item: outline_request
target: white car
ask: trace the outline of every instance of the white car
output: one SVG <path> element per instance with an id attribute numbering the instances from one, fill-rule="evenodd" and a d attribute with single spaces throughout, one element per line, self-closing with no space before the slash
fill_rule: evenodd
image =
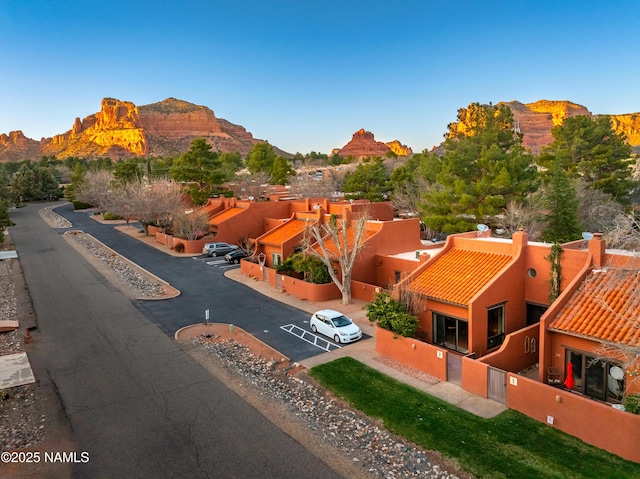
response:
<path id="1" fill-rule="evenodd" d="M 337 343 L 348 343 L 356 341 L 362 337 L 362 333 L 359 327 L 350 319 L 343 314 L 334 310 L 325 309 L 314 313 L 311 317 L 310 324 L 311 330 L 315 333 L 319 333 L 333 339 Z"/>

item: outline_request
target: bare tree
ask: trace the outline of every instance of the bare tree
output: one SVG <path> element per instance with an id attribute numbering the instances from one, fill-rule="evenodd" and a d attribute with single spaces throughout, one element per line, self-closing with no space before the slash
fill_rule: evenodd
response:
<path id="1" fill-rule="evenodd" d="M 530 238 L 534 239 L 538 238 L 542 231 L 543 224 L 540 216 L 539 209 L 536 205 L 534 200 L 527 202 L 520 202 L 512 200 L 508 202 L 502 214 L 497 217 L 497 229 L 504 230 L 504 234 L 510 238 L 512 237 L 514 233 L 521 229 L 525 230 Z"/>
<path id="2" fill-rule="evenodd" d="M 332 215 L 328 221 L 318 222 L 308 229 L 305 240 L 306 246 L 305 250 L 308 254 L 318 257 L 327 267 L 332 280 L 340 290 L 342 294 L 342 304 L 352 304 L 351 283 L 352 273 L 356 259 L 365 247 L 367 222 L 370 217 L 365 214 L 351 221 Z M 340 277 L 334 269 L 335 266 L 340 266 Z"/>
<path id="3" fill-rule="evenodd" d="M 344 174 L 334 169 L 330 168 L 322 171 L 322 177 L 317 176 L 314 169 L 310 175 L 308 171 L 303 171 L 291 179 L 290 183 L 292 193 L 301 198 L 330 198 L 340 189 Z"/>
<path id="4" fill-rule="evenodd" d="M 105 170 L 87 171 L 81 186 L 80 185 L 76 194 L 76 198 L 97 208 L 99 213 L 106 213 L 112 205 L 115 197 L 111 184 L 113 177 L 110 171 Z"/>
<path id="5" fill-rule="evenodd" d="M 609 219 L 609 228 L 603 235 L 606 242 L 609 247 L 634 251 L 640 250 L 640 222 L 636 216 L 632 213 L 620 213 Z"/>
<path id="6" fill-rule="evenodd" d="M 133 211 L 133 216 L 137 217 L 148 235 L 148 225 L 156 225 L 163 228 L 167 228 L 171 223 L 171 219 L 176 211 L 185 210 L 184 197 L 179 186 L 167 181 L 158 181 L 147 186 L 142 183 L 138 183 L 137 187 L 132 192 L 130 204 Z"/>
<path id="7" fill-rule="evenodd" d="M 578 217 L 586 230 L 594 232 L 605 232 L 617 227 L 618 220 L 615 218 L 624 213 L 624 206 L 614 200 L 612 196 L 598 189 L 591 188 L 584 180 L 576 182 L 576 193 L 579 203 Z"/>
<path id="8" fill-rule="evenodd" d="M 208 232 L 208 214 L 203 209 L 187 211 L 183 210 L 174 211 L 172 219 L 173 231 L 176 236 L 188 240 L 194 240 L 206 235 Z"/>

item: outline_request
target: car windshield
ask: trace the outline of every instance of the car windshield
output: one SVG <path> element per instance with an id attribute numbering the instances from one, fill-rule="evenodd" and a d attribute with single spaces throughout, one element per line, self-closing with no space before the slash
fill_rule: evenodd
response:
<path id="1" fill-rule="evenodd" d="M 351 320 L 345 316 L 343 315 L 335 318 L 332 318 L 331 320 L 335 327 L 343 327 L 352 324 Z"/>

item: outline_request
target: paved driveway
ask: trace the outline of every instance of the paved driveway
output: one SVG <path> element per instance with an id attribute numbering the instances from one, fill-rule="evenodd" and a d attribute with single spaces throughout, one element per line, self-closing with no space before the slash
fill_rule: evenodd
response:
<path id="1" fill-rule="evenodd" d="M 91 461 L 74 465 L 74 477 L 197 478 L 267 477 L 276 478 L 324 478 L 339 477 L 334 471 L 277 428 L 185 354 L 167 334 L 175 325 L 195 320 L 208 304 L 219 306 L 219 314 L 237 314 L 255 328 L 262 327 L 256 313 L 260 309 L 262 321 L 283 314 L 272 305 L 265 306 L 247 291 L 242 302 L 227 305 L 223 298 L 236 290 L 228 286 L 211 287 L 221 282 L 215 271 L 186 258 L 182 272 L 167 279 L 185 291 L 189 285 L 200 284 L 199 293 L 186 293 L 180 302 L 157 302 L 134 305 L 109 283 L 37 215 L 37 210 L 43 206 L 34 204 L 11 213 L 12 220 L 17 224 L 12 231 L 37 316 L 39 338 L 31 354 L 55 385 L 71 425 L 78 452 L 87 451 Z M 116 249 L 125 244 L 133 259 L 162 277 L 169 269 L 166 255 L 159 262 L 158 252 L 123 235 L 109 232 L 99 237 Z M 154 316 L 155 325 L 138 308 Z M 302 314 L 290 309 L 290 315 Z"/>
<path id="2" fill-rule="evenodd" d="M 276 349 L 295 362 L 326 352 L 321 349 L 292 335 L 280 327 L 291 324 L 308 329 L 309 313 L 271 299 L 243 285 L 223 277 L 226 269 L 191 257 L 179 257 L 171 256 L 114 229 L 113 225 L 103 224 L 91 219 L 87 212 L 75 212 L 69 203 L 54 210 L 73 223 L 73 229 L 79 229 L 89 233 L 130 260 L 163 279 L 182 292 L 177 298 L 160 301 L 133 301 L 134 305 L 168 335 L 172 335 L 183 326 L 205 321 L 205 310 L 210 309 L 210 322 L 234 323 Z"/>

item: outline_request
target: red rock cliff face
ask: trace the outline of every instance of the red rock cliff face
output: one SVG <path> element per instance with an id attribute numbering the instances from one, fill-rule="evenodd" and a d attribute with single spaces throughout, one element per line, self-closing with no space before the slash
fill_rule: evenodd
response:
<path id="1" fill-rule="evenodd" d="M 566 101 L 555 101 L 541 100 L 534 103 L 524 104 L 515 101 L 504 103 L 511 108 L 516 125 L 523 134 L 523 145 L 535 154 L 539 153 L 543 147 L 554 141 L 550 130 L 555 126 L 561 125 L 566 118 L 582 115 L 591 117 L 592 115 L 586 107 Z"/>
<path id="2" fill-rule="evenodd" d="M 375 140 L 373 133 L 361 129 L 354 133 L 351 141 L 338 151 L 339 155 L 344 157 L 348 156 L 352 156 L 359 159 L 376 156 L 384 156 L 390 151 L 390 147 L 383 143 Z"/>
<path id="3" fill-rule="evenodd" d="M 243 127 L 215 117 L 214 112 L 208 108 L 172 98 L 156 103 L 139 107 L 130 102 L 105 97 L 101 103 L 100 111 L 81 120 L 77 117 L 70 131 L 38 142 L 24 138 L 32 143 L 30 153 L 25 157 L 34 159 L 41 155 L 55 156 L 62 159 L 70 156 L 85 157 L 107 157 L 113 159 L 120 159 L 146 155 L 168 156 L 179 155 L 188 150 L 193 139 L 203 136 L 216 152 L 239 152 L 245 156 L 255 144 L 262 141 L 255 138 Z M 9 139 L 8 135 L 3 135 L 0 146 L 0 161 L 11 161 L 21 154 L 20 143 Z M 277 154 L 289 155 L 276 147 Z"/>
<path id="4" fill-rule="evenodd" d="M 37 158 L 40 154 L 40 142 L 27 138 L 22 131 L 19 130 L 13 131 L 8 134 L 0 134 L 0 161 L 19 161 L 23 159 Z"/>

